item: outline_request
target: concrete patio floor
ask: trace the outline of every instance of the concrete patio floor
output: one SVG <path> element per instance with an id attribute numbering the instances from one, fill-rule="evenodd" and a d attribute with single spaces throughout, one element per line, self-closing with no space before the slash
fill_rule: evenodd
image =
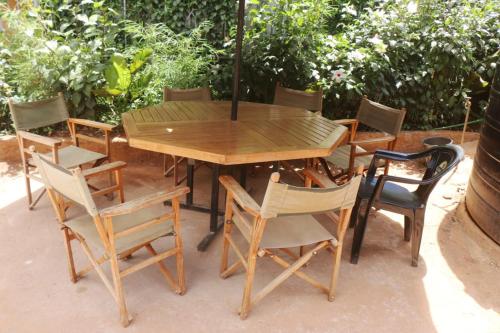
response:
<path id="1" fill-rule="evenodd" d="M 135 332 L 368 332 L 500 332 L 500 247 L 484 235 L 470 220 L 464 208 L 463 199 L 471 167 L 475 144 L 466 143 L 467 157 L 453 174 L 444 178 L 432 194 L 428 207 L 418 267 L 410 267 L 410 243 L 403 242 L 403 217 L 382 211 L 374 212 L 370 219 L 358 265 L 349 264 L 352 230 L 347 233 L 335 302 L 328 302 L 325 294 L 293 276 L 257 305 L 244 322 L 237 315 L 243 291 L 244 275 L 242 271 L 226 280 L 219 279 L 218 273 L 221 248 L 220 234 L 206 252 L 198 252 L 196 246 L 208 230 L 208 214 L 182 210 L 182 216 L 187 293 L 181 297 L 171 292 L 155 265 L 124 278 L 126 301 L 134 322 L 125 330 L 120 326 L 117 306 L 94 271 L 74 285 L 68 277 L 63 240 L 47 197 L 43 198 L 33 211 L 27 210 L 23 180 L 17 164 L 0 159 L 0 332 Z M 171 186 L 171 178 L 162 177 L 160 158 L 131 159 L 124 173 L 127 200 Z M 327 251 L 316 256 L 304 270 L 326 282 L 331 269 L 331 260 Z M 196 173 L 195 202 L 208 203 L 210 179 L 210 169 L 202 166 Z M 257 266 L 255 290 L 263 286 L 280 272 L 280 268 L 266 259 L 260 259 Z M 247 181 L 254 197 L 261 200 L 270 171 L 262 167 Z M 88 264 L 79 246 L 75 242 L 76 263 L 81 267 Z M 417 176 L 416 171 L 395 165 L 391 173 Z M 291 173 L 282 172 L 284 182 L 299 184 Z M 132 263 L 147 256 L 146 250 L 141 250 L 131 259 Z M 155 245 L 160 249 L 173 240 L 163 237 Z M 97 201 L 102 206 L 111 204 L 105 198 Z"/>

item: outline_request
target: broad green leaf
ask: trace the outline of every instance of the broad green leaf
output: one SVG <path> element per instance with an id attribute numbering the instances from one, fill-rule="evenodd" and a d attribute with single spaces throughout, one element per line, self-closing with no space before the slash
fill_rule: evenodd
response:
<path id="1" fill-rule="evenodd" d="M 134 73 L 142 67 L 153 52 L 154 51 L 150 48 L 146 48 L 139 51 L 135 54 L 131 65 L 130 66 L 130 73 L 132 74 Z"/>

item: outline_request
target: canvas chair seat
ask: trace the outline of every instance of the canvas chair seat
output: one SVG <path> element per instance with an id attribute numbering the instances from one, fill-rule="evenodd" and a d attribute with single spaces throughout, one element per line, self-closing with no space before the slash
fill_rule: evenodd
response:
<path id="1" fill-rule="evenodd" d="M 335 149 L 332 155 L 325 157 L 325 160 L 340 168 L 344 170 L 348 170 L 349 168 L 350 153 L 351 147 L 350 145 L 344 145 Z M 354 163 L 354 168 L 361 166 L 359 165 L 369 166 L 374 155 L 366 155 L 364 156 L 359 156 L 355 158 Z M 367 151 L 360 146 L 356 146 L 356 153 L 363 153 Z M 377 162 L 377 167 L 383 167 L 385 164 L 385 162 L 381 160 Z"/>
<path id="2" fill-rule="evenodd" d="M 148 243 L 160 237 L 161 237 L 173 232 L 173 223 L 169 220 L 146 229 L 115 240 L 116 253 L 120 253 L 133 248 L 142 244 Z M 65 222 L 66 226 L 83 237 L 86 241 L 100 249 L 104 250 L 104 246 L 102 241 L 99 236 L 97 229 L 92 217 L 88 214 L 84 214 L 70 219 Z M 128 215 L 117 216 L 113 218 L 113 231 L 116 233 L 141 224 L 158 216 L 165 212 L 163 207 L 151 207 L 150 208 L 132 213 Z"/>
<path id="3" fill-rule="evenodd" d="M 65 168 L 73 168 L 86 163 L 93 162 L 102 158 L 106 158 L 106 155 L 96 152 L 88 150 L 75 146 L 71 145 L 58 150 L 59 165 Z M 51 160 L 52 160 L 52 152 L 41 155 Z M 30 157 L 29 162 L 30 165 L 34 165 L 34 161 Z"/>
<path id="4" fill-rule="evenodd" d="M 326 240 L 332 240 L 335 245 L 337 241 L 333 235 L 326 229 L 310 214 L 293 215 L 285 216 L 269 219 L 266 228 L 266 230 L 260 243 L 260 248 L 265 249 L 288 248 L 296 247 L 314 244 Z M 242 232 L 246 239 L 250 242 L 249 233 L 245 232 L 246 229 L 235 214 L 234 222 Z M 244 216 L 248 221 L 252 221 L 252 216 L 244 212 Z"/>

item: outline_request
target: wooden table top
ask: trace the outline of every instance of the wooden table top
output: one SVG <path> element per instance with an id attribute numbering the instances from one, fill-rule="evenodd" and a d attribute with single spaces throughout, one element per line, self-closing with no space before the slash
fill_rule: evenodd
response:
<path id="1" fill-rule="evenodd" d="M 122 115 L 124 128 L 130 145 L 132 147 L 226 165 L 231 165 L 329 156 L 347 134 L 347 128 L 312 112 L 302 109 L 266 104 L 239 102 L 238 121 L 230 121 L 231 101 L 179 101 L 166 103 L 128 112 Z"/>

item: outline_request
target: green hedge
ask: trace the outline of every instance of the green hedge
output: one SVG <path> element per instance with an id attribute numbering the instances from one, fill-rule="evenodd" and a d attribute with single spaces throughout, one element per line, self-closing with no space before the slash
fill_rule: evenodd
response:
<path id="1" fill-rule="evenodd" d="M 325 93 L 324 115 L 334 118 L 353 116 L 362 95 L 394 107 L 406 107 L 408 111 L 405 128 L 424 129 L 463 122 L 464 98 L 487 92 L 499 50 L 499 16 L 494 0 L 409 1 L 403 0 L 248 0 L 242 71 L 242 99 L 271 102 L 276 80 L 296 89 L 315 89 L 321 85 Z M 24 101 L 47 97 L 63 90 L 74 115 L 118 123 L 121 113 L 130 109 L 161 102 L 162 86 L 191 87 L 209 84 L 216 98 L 229 98 L 231 94 L 232 64 L 236 2 L 224 0 L 176 0 L 126 1 L 126 9 L 121 0 L 45 0 L 36 9 L 27 0 L 16 13 L 0 8 L 3 19 L 9 27 L 8 32 L 0 32 L 0 131 L 12 131 L 6 103 L 8 95 Z M 480 108 L 471 119 L 482 117 Z"/>
<path id="2" fill-rule="evenodd" d="M 412 1 L 364 1 L 339 3 L 326 0 L 293 1 L 277 0 L 273 1 L 253 1 L 254 5 L 249 12 L 250 29 L 246 32 L 244 67 L 245 89 L 248 98 L 271 102 L 276 79 L 293 88 L 313 88 L 319 84 L 326 94 L 324 114 L 331 117 L 353 116 L 362 95 L 394 107 L 407 107 L 408 113 L 405 123 L 405 128 L 424 129 L 463 122 L 464 103 L 466 96 L 478 94 L 488 89 L 488 82 L 492 79 L 499 46 L 499 14 L 494 1 L 486 0 L 469 1 L 459 0 L 437 1 L 432 0 Z M 331 24 L 334 17 L 340 24 Z"/>

